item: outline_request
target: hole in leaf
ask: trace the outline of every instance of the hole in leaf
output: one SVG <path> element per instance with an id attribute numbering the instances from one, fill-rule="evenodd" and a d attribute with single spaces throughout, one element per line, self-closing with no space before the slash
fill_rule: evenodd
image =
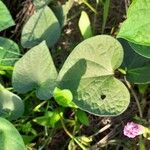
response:
<path id="1" fill-rule="evenodd" d="M 106 95 L 101 95 L 101 99 L 104 100 L 106 97 Z"/>

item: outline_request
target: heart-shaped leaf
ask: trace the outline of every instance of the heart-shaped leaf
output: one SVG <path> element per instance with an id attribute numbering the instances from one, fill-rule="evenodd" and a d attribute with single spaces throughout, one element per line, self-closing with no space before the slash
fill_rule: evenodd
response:
<path id="1" fill-rule="evenodd" d="M 148 0 L 134 0 L 128 10 L 127 19 L 123 24 L 120 31 L 118 35 L 118 37 L 123 38 L 127 40 L 136 44 L 148 46 L 150 46 L 150 18 L 150 1 Z"/>
<path id="2" fill-rule="evenodd" d="M 15 24 L 8 10 L 1 0 L 0 1 L 0 31 L 1 31 L 11 26 L 15 25 Z"/>
<path id="3" fill-rule="evenodd" d="M 119 40 L 121 43 L 124 49 L 124 60 L 122 65 L 125 69 L 126 67 L 126 74 L 127 80 L 129 80 L 131 82 L 139 84 L 148 83 L 150 83 L 150 59 L 144 57 L 140 55 L 135 52 L 127 41 L 123 40 Z"/>
<path id="4" fill-rule="evenodd" d="M 127 107 L 129 103 L 130 98 L 129 93 L 127 89 L 124 84 L 114 77 L 114 70 L 118 68 L 121 64 L 123 59 L 123 50 L 121 45 L 118 41 L 111 37 L 106 35 L 102 35 L 100 36 L 96 36 L 88 39 L 79 44 L 73 51 L 68 58 L 62 68 L 59 74 L 58 78 L 58 82 L 60 82 L 60 88 L 65 89 L 70 89 L 73 94 L 75 104 L 80 108 L 91 113 L 101 116 L 108 116 L 106 115 L 113 116 L 118 115 L 124 111 Z"/>
<path id="5" fill-rule="evenodd" d="M 46 6 L 42 8 L 37 10 L 31 17 L 25 25 L 22 32 L 21 40 L 22 46 L 26 48 L 30 48 L 38 44 L 44 40 L 46 41 L 48 46 L 51 47 L 56 43 L 60 36 L 60 25 L 56 17 L 52 11 L 48 6 Z"/>
<path id="6" fill-rule="evenodd" d="M 0 84 L 0 116 L 2 116 L 7 115 L 9 119 L 16 119 L 22 115 L 24 111 L 24 106 L 23 102 L 20 97 L 14 94 L 6 89 Z"/>
<path id="7" fill-rule="evenodd" d="M 24 150 L 26 149 L 22 138 L 19 133 L 13 125 L 8 121 L 3 118 L 0 117 L 0 149 L 3 150 Z"/>
<path id="8" fill-rule="evenodd" d="M 43 42 L 37 46 L 34 47 L 30 50 L 15 64 L 13 74 L 12 83 L 13 81 L 13 86 L 16 91 L 20 93 L 25 93 L 34 89 L 36 90 L 36 94 L 38 98 L 42 99 L 46 99 L 50 98 L 53 94 L 53 91 L 56 85 L 54 84 L 56 83 L 55 81 L 57 77 L 57 72 L 52 59 L 51 55 L 50 55 L 48 47 L 47 47 L 45 42 Z"/>
<path id="9" fill-rule="evenodd" d="M 20 56 L 20 53 L 18 45 L 14 42 L 8 39 L 1 37 L 0 38 L 0 65 L 3 66 L 13 66 L 15 62 L 16 61 L 17 61 Z"/>
<path id="10" fill-rule="evenodd" d="M 129 42 L 128 42 L 134 51 L 140 55 L 141 55 L 147 58 L 150 58 L 150 46 L 145 46 L 136 44 Z"/>

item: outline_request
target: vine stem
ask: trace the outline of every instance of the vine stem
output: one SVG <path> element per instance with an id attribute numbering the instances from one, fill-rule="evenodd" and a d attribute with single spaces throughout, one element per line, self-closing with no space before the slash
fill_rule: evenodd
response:
<path id="1" fill-rule="evenodd" d="M 94 13 L 93 28 L 94 26 L 93 30 L 93 34 L 97 33 L 96 32 L 96 25 L 97 17 L 98 13 Z M 95 10 L 97 11 L 98 10 L 99 0 L 96 0 L 96 5 Z"/>
<path id="2" fill-rule="evenodd" d="M 126 83 L 126 84 L 130 90 L 132 95 L 133 95 L 134 98 L 136 102 L 138 109 L 140 118 L 143 118 L 142 108 L 141 108 L 139 100 L 136 94 L 131 85 L 126 79 L 127 78 L 124 78 Z"/>
<path id="3" fill-rule="evenodd" d="M 82 150 L 87 150 L 74 136 L 68 131 L 65 125 L 62 117 L 60 113 L 60 120 L 63 128 L 67 135 L 72 139 L 79 145 Z"/>
<path id="4" fill-rule="evenodd" d="M 87 1 L 88 0 L 82 0 L 83 3 L 88 7 L 96 14 L 97 14 L 97 10 L 90 5 Z"/>

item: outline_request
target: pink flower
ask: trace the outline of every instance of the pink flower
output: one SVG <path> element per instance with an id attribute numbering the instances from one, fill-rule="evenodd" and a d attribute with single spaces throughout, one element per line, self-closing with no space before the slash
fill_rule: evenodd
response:
<path id="1" fill-rule="evenodd" d="M 128 138 L 133 138 L 144 133 L 144 126 L 143 126 L 139 124 L 137 124 L 133 122 L 128 122 L 126 126 L 124 127 L 124 131 L 123 131 L 125 136 L 130 137 Z"/>

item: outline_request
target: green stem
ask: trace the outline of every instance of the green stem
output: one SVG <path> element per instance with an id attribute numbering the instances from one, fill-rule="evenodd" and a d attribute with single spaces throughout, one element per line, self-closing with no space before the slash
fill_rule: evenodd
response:
<path id="1" fill-rule="evenodd" d="M 39 150 L 43 150 L 46 146 L 52 139 L 52 135 L 54 135 L 55 131 L 55 129 L 52 129 L 50 133 L 47 138 L 46 140 L 45 138 L 45 141 L 43 145 L 39 148 Z"/>
<path id="2" fill-rule="evenodd" d="M 108 17 L 110 4 L 110 0 L 106 0 L 103 5 L 104 5 L 103 8 L 103 17 L 102 30 L 102 35 L 104 32 L 105 28 Z"/>
<path id="3" fill-rule="evenodd" d="M 138 109 L 140 118 L 143 118 L 142 108 L 141 108 L 139 100 L 136 94 L 131 85 L 126 79 L 125 77 L 126 86 L 127 85 L 131 92 L 131 93 L 133 96 L 136 102 Z"/>
<path id="4" fill-rule="evenodd" d="M 93 27 L 94 27 L 93 30 L 93 34 L 96 34 L 96 27 L 97 17 L 97 13 L 94 14 Z M 99 0 L 97 0 L 96 3 L 96 8 L 95 6 L 96 12 L 98 10 Z"/>
<path id="5" fill-rule="evenodd" d="M 9 71 L 9 70 L 12 71 L 14 67 L 10 66 L 4 66 L 0 65 L 0 69 L 2 70 Z"/>
<path id="6" fill-rule="evenodd" d="M 86 0 L 82 0 L 83 3 L 88 7 L 96 14 L 97 14 L 97 10 L 90 5 Z"/>
<path id="7" fill-rule="evenodd" d="M 30 98 L 34 93 L 36 91 L 33 91 L 27 95 L 23 100 L 24 102 Z"/>
<path id="8" fill-rule="evenodd" d="M 141 134 L 139 137 L 139 150 L 146 150 L 144 140 Z"/>
<path id="9" fill-rule="evenodd" d="M 82 150 L 87 150 L 74 136 L 68 131 L 64 123 L 62 116 L 60 114 L 60 120 L 63 128 L 67 135 L 72 139 L 79 145 Z"/>

